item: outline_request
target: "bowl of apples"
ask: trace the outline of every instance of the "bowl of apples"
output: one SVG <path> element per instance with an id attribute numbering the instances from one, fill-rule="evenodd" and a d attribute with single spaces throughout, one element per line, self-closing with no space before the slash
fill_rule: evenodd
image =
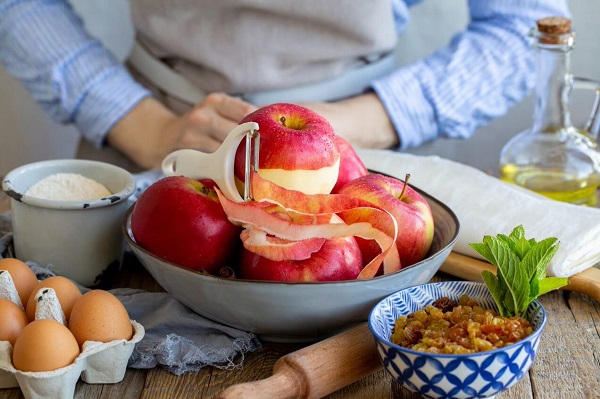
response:
<path id="1" fill-rule="evenodd" d="M 246 183 L 251 185 L 252 198 L 244 200 L 237 194 L 231 195 L 212 179 L 199 179 L 201 175 L 179 174 L 176 170 L 147 188 L 124 216 L 122 229 L 129 246 L 146 269 L 167 292 L 197 313 L 222 324 L 255 333 L 263 340 L 287 342 L 306 342 L 318 340 L 366 320 L 372 307 L 384 297 L 403 288 L 428 282 L 451 252 L 459 233 L 459 220 L 450 208 L 425 192 L 402 181 L 367 169 L 349 144 L 334 133 L 329 123 L 319 115 L 302 107 L 289 104 L 272 104 L 247 116 L 241 123 L 256 122 L 260 128 L 260 148 L 258 168 L 245 177 L 246 145 L 252 145 L 251 141 L 241 142 L 230 159 L 237 186 L 242 193 Z"/>

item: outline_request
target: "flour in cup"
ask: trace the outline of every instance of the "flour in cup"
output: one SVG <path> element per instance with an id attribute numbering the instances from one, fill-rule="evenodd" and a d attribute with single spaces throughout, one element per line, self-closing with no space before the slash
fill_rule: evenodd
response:
<path id="1" fill-rule="evenodd" d="M 25 195 L 47 200 L 70 201 L 97 199 L 109 196 L 112 194 L 105 186 L 94 180 L 75 173 L 58 173 L 46 177 L 33 185 L 26 191 Z"/>

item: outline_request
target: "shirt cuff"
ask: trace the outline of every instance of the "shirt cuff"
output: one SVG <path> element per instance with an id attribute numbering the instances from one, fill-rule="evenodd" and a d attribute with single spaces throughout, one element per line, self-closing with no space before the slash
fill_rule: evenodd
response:
<path id="1" fill-rule="evenodd" d="M 379 97 L 385 108 L 399 137 L 400 149 L 405 149 L 419 146 L 425 142 L 433 140 L 437 137 L 437 127 L 435 119 L 434 109 L 424 95 L 420 82 L 419 71 L 419 64 L 404 68 L 385 77 L 374 81 L 372 87 Z"/>
<path id="2" fill-rule="evenodd" d="M 122 65 L 117 65 L 106 70 L 92 82 L 91 87 L 77 108 L 74 119 L 75 123 L 85 139 L 100 149 L 105 143 L 105 139 L 110 129 L 144 98 L 151 96 L 150 92 L 138 83 L 134 81 Z"/>

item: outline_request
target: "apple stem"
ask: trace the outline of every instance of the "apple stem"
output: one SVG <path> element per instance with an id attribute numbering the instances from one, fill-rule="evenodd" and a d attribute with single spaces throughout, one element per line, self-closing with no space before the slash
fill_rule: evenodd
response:
<path id="1" fill-rule="evenodd" d="M 286 118 L 285 116 L 281 116 L 279 119 L 280 123 L 284 126 L 286 126 Z"/>
<path id="2" fill-rule="evenodd" d="M 408 184 L 408 181 L 410 177 L 410 174 L 407 173 L 405 177 L 403 188 L 400 194 L 399 198 L 401 199 L 403 196 L 405 192 L 406 188 Z"/>

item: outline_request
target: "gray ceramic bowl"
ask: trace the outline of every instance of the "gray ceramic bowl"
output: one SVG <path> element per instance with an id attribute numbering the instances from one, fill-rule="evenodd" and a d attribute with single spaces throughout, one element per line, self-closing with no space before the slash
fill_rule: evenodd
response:
<path id="1" fill-rule="evenodd" d="M 123 233 L 132 250 L 144 266 L 164 289 L 181 302 L 199 314 L 223 324 L 256 333 L 260 338 L 271 341 L 292 342 L 315 341 L 357 323 L 366 321 L 370 311 L 377 302 L 388 295 L 403 288 L 428 282 L 438 270 L 453 248 L 459 231 L 459 223 L 455 214 L 443 203 L 420 191 L 427 200 L 433 212 L 435 230 L 433 243 L 429 255 L 422 261 L 393 273 L 367 280 L 357 280 L 337 282 L 305 283 L 287 283 L 223 278 L 202 274 L 165 261 L 137 245 L 133 237 L 130 226 L 131 206 L 123 222 Z"/>
<path id="2" fill-rule="evenodd" d="M 103 162 L 74 159 L 63 159 L 36 162 L 21 166 L 8 173 L 2 183 L 2 188 L 11 199 L 12 225 L 16 257 L 24 261 L 33 261 L 44 267 L 50 267 L 56 273 L 70 278 L 87 287 L 97 282 L 108 269 L 118 269 L 123 256 L 123 239 L 120 231 L 121 221 L 128 205 L 127 199 L 135 192 L 136 184 L 133 175 L 122 168 Z M 26 195 L 27 190 L 34 184 L 47 177 L 59 173 L 70 173 L 79 174 L 102 184 L 113 194 L 107 197 L 88 200 L 64 201 L 43 199 Z"/>

